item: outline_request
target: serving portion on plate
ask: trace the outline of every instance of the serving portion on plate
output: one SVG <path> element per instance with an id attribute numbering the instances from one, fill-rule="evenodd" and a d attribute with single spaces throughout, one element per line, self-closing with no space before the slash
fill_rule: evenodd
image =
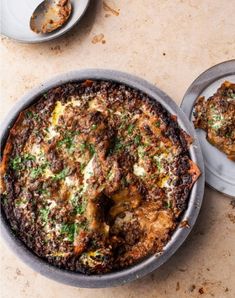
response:
<path id="1" fill-rule="evenodd" d="M 235 197 L 235 175 L 234 154 L 235 150 L 234 129 L 235 118 L 234 109 L 235 104 L 234 99 L 235 67 L 235 60 L 231 60 L 219 64 L 209 69 L 200 75 L 191 85 L 184 96 L 181 107 L 187 116 L 195 125 L 197 135 L 199 139 L 205 163 L 206 177 L 206 182 L 213 188 L 227 195 Z"/>
<path id="2" fill-rule="evenodd" d="M 182 214 L 187 207 L 190 190 L 200 174 L 200 170 L 190 157 L 189 148 L 192 141 L 191 137 L 179 127 L 176 116 L 172 115 L 160 104 L 141 92 L 122 84 L 105 81 L 86 80 L 81 82 L 68 83 L 51 89 L 39 97 L 35 104 L 21 112 L 11 130 L 5 146 L 1 167 L 3 208 L 14 232 L 32 251 L 52 264 L 65 269 L 87 273 L 103 273 L 129 266 L 156 252 L 160 252 L 166 244 L 179 223 Z"/>
<path id="3" fill-rule="evenodd" d="M 199 97 L 196 102 L 194 106 L 194 122 L 195 128 L 199 128 L 204 130 L 207 134 L 207 140 L 213 145 L 226 154 L 229 159 L 235 161 L 235 84 L 225 81 L 219 88 L 216 93 L 206 100 L 204 96 Z"/>

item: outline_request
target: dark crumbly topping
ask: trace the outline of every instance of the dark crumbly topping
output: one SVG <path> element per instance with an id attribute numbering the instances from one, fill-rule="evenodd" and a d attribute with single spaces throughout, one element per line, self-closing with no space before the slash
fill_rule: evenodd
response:
<path id="1" fill-rule="evenodd" d="M 40 97 L 37 103 L 21 113 L 10 133 L 5 149 L 1 165 L 2 181 L 1 195 L 4 210 L 13 230 L 24 243 L 38 255 L 61 268 L 88 273 L 103 273 L 130 265 L 153 253 L 161 251 L 177 225 L 181 214 L 186 208 L 189 191 L 200 173 L 196 165 L 190 160 L 188 149 L 190 138 L 179 128 L 175 116 L 170 115 L 160 104 L 138 91 L 123 85 L 101 81 L 86 81 L 81 83 L 69 83 L 53 89 Z"/>

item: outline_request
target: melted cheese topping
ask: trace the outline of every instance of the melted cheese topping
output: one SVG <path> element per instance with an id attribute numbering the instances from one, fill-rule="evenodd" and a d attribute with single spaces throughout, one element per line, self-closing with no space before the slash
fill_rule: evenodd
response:
<path id="1" fill-rule="evenodd" d="M 104 109 L 102 105 L 102 102 L 97 98 L 94 99 L 89 102 L 89 106 L 90 110 L 94 110 L 102 112 L 104 111 Z"/>
<path id="2" fill-rule="evenodd" d="M 94 174 L 93 164 L 95 156 L 95 154 L 90 161 L 88 163 L 85 168 L 83 172 L 84 176 L 83 183 L 83 192 L 86 192 L 88 188 L 88 179 L 92 177 Z"/>
<path id="3" fill-rule="evenodd" d="M 43 153 L 44 153 L 42 148 L 40 144 L 33 144 L 31 148 L 30 153 L 34 156 L 35 156 L 37 162 L 41 161 L 41 160 L 43 157 Z"/>
<path id="4" fill-rule="evenodd" d="M 66 104 L 62 105 L 61 101 L 57 101 L 55 105 L 55 107 L 51 115 L 51 117 L 49 120 L 50 124 L 51 123 L 48 127 L 47 132 L 47 140 L 50 140 L 59 135 L 59 134 L 56 130 L 56 128 L 58 125 L 60 117 L 64 115 L 65 111 L 67 106 L 71 105 L 74 107 L 78 107 L 81 105 L 81 101 L 76 99 L 78 98 L 76 97 L 70 97 L 70 99 Z"/>
<path id="5" fill-rule="evenodd" d="M 142 177 L 146 175 L 146 173 L 145 169 L 137 164 L 134 164 L 134 174 L 137 176 Z"/>

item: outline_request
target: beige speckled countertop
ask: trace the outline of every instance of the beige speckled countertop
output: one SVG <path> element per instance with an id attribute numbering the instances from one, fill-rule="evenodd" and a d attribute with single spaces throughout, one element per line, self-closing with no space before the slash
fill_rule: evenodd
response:
<path id="1" fill-rule="evenodd" d="M 119 16 L 104 10 L 102 2 L 93 0 L 86 14 L 78 25 L 66 35 L 54 41 L 43 44 L 23 45 L 2 36 L 1 49 L 1 103 L 0 114 L 1 120 L 17 100 L 27 91 L 55 75 L 72 70 L 93 67 L 118 69 L 140 76 L 156 85 L 167 93 L 179 104 L 187 88 L 200 73 L 219 62 L 235 58 L 235 0 L 125 0 L 105 1 L 113 8 L 119 10 Z M 69 287 L 50 280 L 36 273 L 23 263 L 2 242 L 1 251 L 1 297 L 8 298 L 45 298 L 80 297 L 112 298 L 141 297 L 145 298 L 172 297 L 235 297 L 235 211 L 232 207 L 230 199 L 206 187 L 204 200 L 201 212 L 195 227 L 185 243 L 171 259 L 157 271 L 142 279 L 121 287 L 94 290 Z"/>

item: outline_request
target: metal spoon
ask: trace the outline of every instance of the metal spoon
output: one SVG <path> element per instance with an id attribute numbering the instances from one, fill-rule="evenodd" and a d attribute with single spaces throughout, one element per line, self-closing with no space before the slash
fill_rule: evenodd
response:
<path id="1" fill-rule="evenodd" d="M 72 7 L 70 0 L 45 0 L 40 4 L 39 4 L 33 13 L 30 20 L 30 26 L 31 30 L 37 33 L 43 33 L 43 34 L 51 32 L 59 28 L 64 25 L 71 15 Z"/>

